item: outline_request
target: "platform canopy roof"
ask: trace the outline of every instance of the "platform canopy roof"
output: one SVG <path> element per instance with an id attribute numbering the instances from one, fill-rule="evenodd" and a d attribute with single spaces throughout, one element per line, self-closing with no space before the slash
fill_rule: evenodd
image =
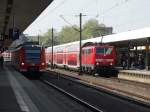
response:
<path id="1" fill-rule="evenodd" d="M 0 33 L 8 34 L 8 30 L 14 26 L 17 28 L 22 32 L 37 18 L 40 14 L 53 0 L 0 0 Z M 14 22 L 14 25 L 13 24 Z"/>
<path id="2" fill-rule="evenodd" d="M 119 47 L 128 47 L 129 43 L 131 47 L 132 46 L 136 45 L 139 46 L 143 46 L 147 44 L 148 40 L 150 45 L 150 27 L 146 27 L 148 28 L 144 28 L 130 31 L 114 34 L 101 37 L 92 38 L 90 39 L 82 40 L 82 45 L 84 45 L 88 43 L 90 44 L 91 43 L 100 43 L 102 42 L 104 44 L 113 45 Z M 55 47 L 53 47 L 57 49 L 57 47 L 60 48 L 62 48 L 67 46 L 71 47 L 69 46 L 77 46 L 79 47 L 79 41 L 75 41 L 75 42 L 68 43 L 60 45 L 55 46 Z M 51 47 L 49 47 L 48 50 L 51 50 Z M 79 50 L 79 48 L 77 49 Z"/>
<path id="3" fill-rule="evenodd" d="M 101 43 L 101 41 L 104 43 L 106 43 L 118 46 L 128 45 L 128 43 L 132 44 L 135 45 L 133 44 L 140 45 L 146 45 L 147 42 L 150 37 L 150 27 L 146 27 L 148 28 L 144 28 L 130 31 L 119 33 L 105 36 L 101 37 L 94 38 L 85 40 L 84 42 L 91 42 L 96 43 L 94 42 L 98 43 Z"/>

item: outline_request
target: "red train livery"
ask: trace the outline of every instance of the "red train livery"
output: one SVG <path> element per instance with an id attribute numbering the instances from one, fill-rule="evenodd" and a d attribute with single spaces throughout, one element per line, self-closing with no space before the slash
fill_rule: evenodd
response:
<path id="1" fill-rule="evenodd" d="M 87 71 L 91 73 L 91 72 L 98 73 L 104 69 L 112 69 L 114 66 L 116 62 L 116 52 L 114 47 L 113 46 L 103 45 L 94 45 L 92 46 L 87 46 L 82 48 L 82 70 L 86 72 Z"/>
<path id="2" fill-rule="evenodd" d="M 113 68 L 116 62 L 116 51 L 114 47 L 113 46 L 105 45 L 96 44 L 92 44 L 92 45 L 83 46 L 82 49 L 82 71 L 88 72 L 91 73 L 97 73 L 104 69 L 109 68 Z M 79 69 L 79 44 L 77 43 L 70 43 L 62 45 L 54 46 L 53 62 L 54 66 L 59 66 L 70 69 L 72 68 L 77 69 Z M 46 50 L 46 63 L 51 64 L 52 60 L 52 48 L 50 47 L 49 46 Z"/>
<path id="3" fill-rule="evenodd" d="M 22 72 L 33 71 L 42 71 L 46 68 L 45 55 L 45 49 L 42 47 L 36 44 L 30 43 L 26 43 L 22 45 L 11 51 L 12 55 L 12 63 L 15 68 Z"/>

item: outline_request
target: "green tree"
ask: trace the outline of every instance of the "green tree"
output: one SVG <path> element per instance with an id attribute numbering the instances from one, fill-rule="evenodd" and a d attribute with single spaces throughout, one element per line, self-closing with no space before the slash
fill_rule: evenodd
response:
<path id="1" fill-rule="evenodd" d="M 75 25 L 71 27 L 70 26 L 66 26 L 62 28 L 62 29 L 59 33 L 59 37 L 60 43 L 66 43 L 75 41 L 79 40 L 79 31 L 75 30 L 76 29 L 80 29 Z"/>
<path id="2" fill-rule="evenodd" d="M 93 19 L 91 19 L 87 21 L 83 26 L 83 39 L 87 39 L 92 37 L 96 37 L 100 36 L 102 31 L 98 29 L 101 27 L 105 27 L 105 25 L 103 24 L 99 24 L 97 20 Z"/>
<path id="3" fill-rule="evenodd" d="M 39 39 L 40 37 L 39 41 L 40 39 L 40 44 L 45 45 L 51 38 L 52 32 L 51 34 L 51 30 L 50 28 L 47 32 L 42 35 L 40 35 Z"/>
<path id="4" fill-rule="evenodd" d="M 37 36 L 27 36 L 29 42 L 30 41 L 37 41 Z"/>
<path id="5" fill-rule="evenodd" d="M 71 26 L 67 26 L 63 27 L 61 31 L 59 32 L 58 33 L 55 29 L 54 32 L 54 45 L 65 43 L 76 41 L 78 41 L 80 37 L 78 36 L 80 35 L 79 31 L 79 27 L 75 25 Z M 89 20 L 84 24 L 83 25 L 82 39 L 86 39 L 96 37 L 103 35 L 107 35 L 108 33 L 106 29 L 107 29 L 105 25 L 103 24 L 99 24 L 97 20 L 95 19 L 91 19 Z M 41 35 L 39 35 L 40 41 L 41 44 L 47 46 L 51 46 L 51 39 L 52 33 L 50 28 L 45 34 Z M 35 37 L 32 39 L 37 41 L 37 36 L 35 39 Z"/>
<path id="6" fill-rule="evenodd" d="M 40 40 L 40 44 L 47 46 L 51 46 L 52 44 L 52 29 L 49 29 L 47 32 L 42 35 L 39 36 Z M 53 42 L 54 40 L 54 45 L 58 44 L 58 36 L 56 35 L 58 35 L 55 29 L 54 32 L 54 37 Z"/>

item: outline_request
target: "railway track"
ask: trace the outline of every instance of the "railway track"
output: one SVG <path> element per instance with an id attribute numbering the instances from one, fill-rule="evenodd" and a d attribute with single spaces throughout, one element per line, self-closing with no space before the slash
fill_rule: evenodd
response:
<path id="1" fill-rule="evenodd" d="M 97 88 L 99 88 L 99 87 L 113 92 L 117 92 L 118 94 L 122 94 L 135 99 L 138 100 L 140 100 L 144 102 L 148 103 L 150 102 L 150 98 L 149 94 L 145 95 L 145 93 L 148 92 L 150 85 L 148 84 L 141 83 L 133 81 L 126 80 L 120 79 L 119 79 L 116 77 L 104 78 L 106 77 L 95 77 L 83 74 L 84 79 L 83 77 L 82 79 L 82 76 L 78 76 L 77 73 L 72 71 L 70 72 L 64 70 L 60 70 L 56 69 L 56 71 L 51 71 L 54 72 L 57 74 L 64 74 L 60 76 L 64 77 L 62 76 L 67 77 L 80 79 L 78 80 L 82 83 L 87 83 L 89 85 L 93 86 Z M 141 93 L 137 91 L 138 92 L 134 92 L 137 90 L 131 90 L 132 89 L 136 88 L 136 87 L 140 89 L 143 88 L 144 91 L 146 87 L 147 88 L 146 92 L 142 91 L 141 89 Z M 95 80 L 100 80 L 101 83 L 96 82 Z M 86 78 L 88 77 L 92 78 L 90 79 Z M 129 90 L 127 90 L 123 87 L 125 87 Z"/>
<path id="2" fill-rule="evenodd" d="M 148 109 L 150 106 L 144 103 L 134 100 L 131 98 L 125 97 L 117 94 L 111 93 L 105 90 L 96 88 L 97 87 L 90 86 L 86 84 L 71 78 L 59 75 L 56 74 L 52 76 L 48 74 L 47 73 L 46 77 L 41 79 L 42 81 L 43 82 L 48 85 L 51 86 L 64 94 L 65 94 L 80 103 L 87 107 L 89 107 L 92 111 L 99 112 L 113 112 L 120 111 L 124 112 L 129 111 L 144 112 L 149 112 L 150 110 Z M 120 105 L 120 107 L 119 108 L 117 107 L 112 107 L 112 105 L 116 105 L 115 104 L 119 106 Z M 110 100 L 111 101 L 106 101 L 105 102 L 105 98 Z M 100 101 L 102 98 L 104 101 Z M 85 94 L 83 96 L 83 93 L 87 93 Z M 123 107 L 125 110 L 122 110 Z M 93 93 L 95 93 L 95 97 L 94 95 Z M 121 106 L 122 106 L 122 108 L 120 108 Z M 136 108 L 133 107 L 135 106 Z M 138 109 L 137 107 L 138 105 Z M 102 97 L 103 96 L 105 97 Z M 142 111 L 143 110 L 145 111 Z"/>
<path id="3" fill-rule="evenodd" d="M 53 84 L 46 80 L 41 80 L 41 82 L 45 83 L 47 85 L 52 87 L 62 93 L 68 96 L 79 103 L 79 104 L 83 105 L 91 110 L 91 111 L 96 112 L 105 112 L 102 110 L 98 109 L 98 108 L 93 106 L 87 102 L 81 99 L 66 91 Z"/>
<path id="4" fill-rule="evenodd" d="M 141 82 L 131 81 L 133 80 L 120 79 L 116 77 L 112 76 L 114 77 L 106 77 L 96 76 L 98 78 L 99 77 L 103 80 L 112 81 L 117 82 L 121 82 L 125 83 L 134 84 L 145 87 L 146 86 L 150 86 L 150 84 L 145 83 Z M 67 71 L 63 69 L 54 69 L 58 72 L 64 74 L 69 72 L 69 74 L 78 74 L 78 72 L 74 71 Z M 92 75 L 91 75 L 84 73 L 82 74 L 85 75 L 92 77 L 96 77 Z"/>
<path id="5" fill-rule="evenodd" d="M 79 103 L 71 99 L 67 96 L 61 93 L 57 90 L 52 87 L 46 86 L 48 85 L 44 83 L 39 80 L 35 77 L 26 77 L 25 75 L 26 78 L 23 77 L 19 82 L 21 81 L 21 85 L 24 84 L 23 88 L 25 92 L 33 103 L 35 105 L 30 105 L 30 101 L 25 97 L 26 100 L 25 100 L 28 105 L 32 110 L 30 111 L 32 112 L 36 112 L 32 109 L 36 108 L 37 108 L 38 112 L 95 112 L 93 111 L 92 111 L 87 107 L 82 104 L 82 105 Z M 20 73 L 19 75 L 21 75 Z M 22 96 L 22 93 L 21 94 Z"/>

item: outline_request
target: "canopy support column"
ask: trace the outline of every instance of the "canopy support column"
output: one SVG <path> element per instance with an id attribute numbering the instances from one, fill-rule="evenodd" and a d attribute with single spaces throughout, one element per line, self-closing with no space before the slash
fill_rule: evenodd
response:
<path id="1" fill-rule="evenodd" d="M 146 54 L 145 55 L 145 66 L 146 70 L 149 70 L 149 49 L 150 37 L 148 37 L 147 40 L 145 48 L 147 48 L 145 50 Z"/>
<path id="2" fill-rule="evenodd" d="M 129 71 L 130 65 L 130 42 L 128 42 L 128 46 L 127 57 L 127 68 Z"/>

